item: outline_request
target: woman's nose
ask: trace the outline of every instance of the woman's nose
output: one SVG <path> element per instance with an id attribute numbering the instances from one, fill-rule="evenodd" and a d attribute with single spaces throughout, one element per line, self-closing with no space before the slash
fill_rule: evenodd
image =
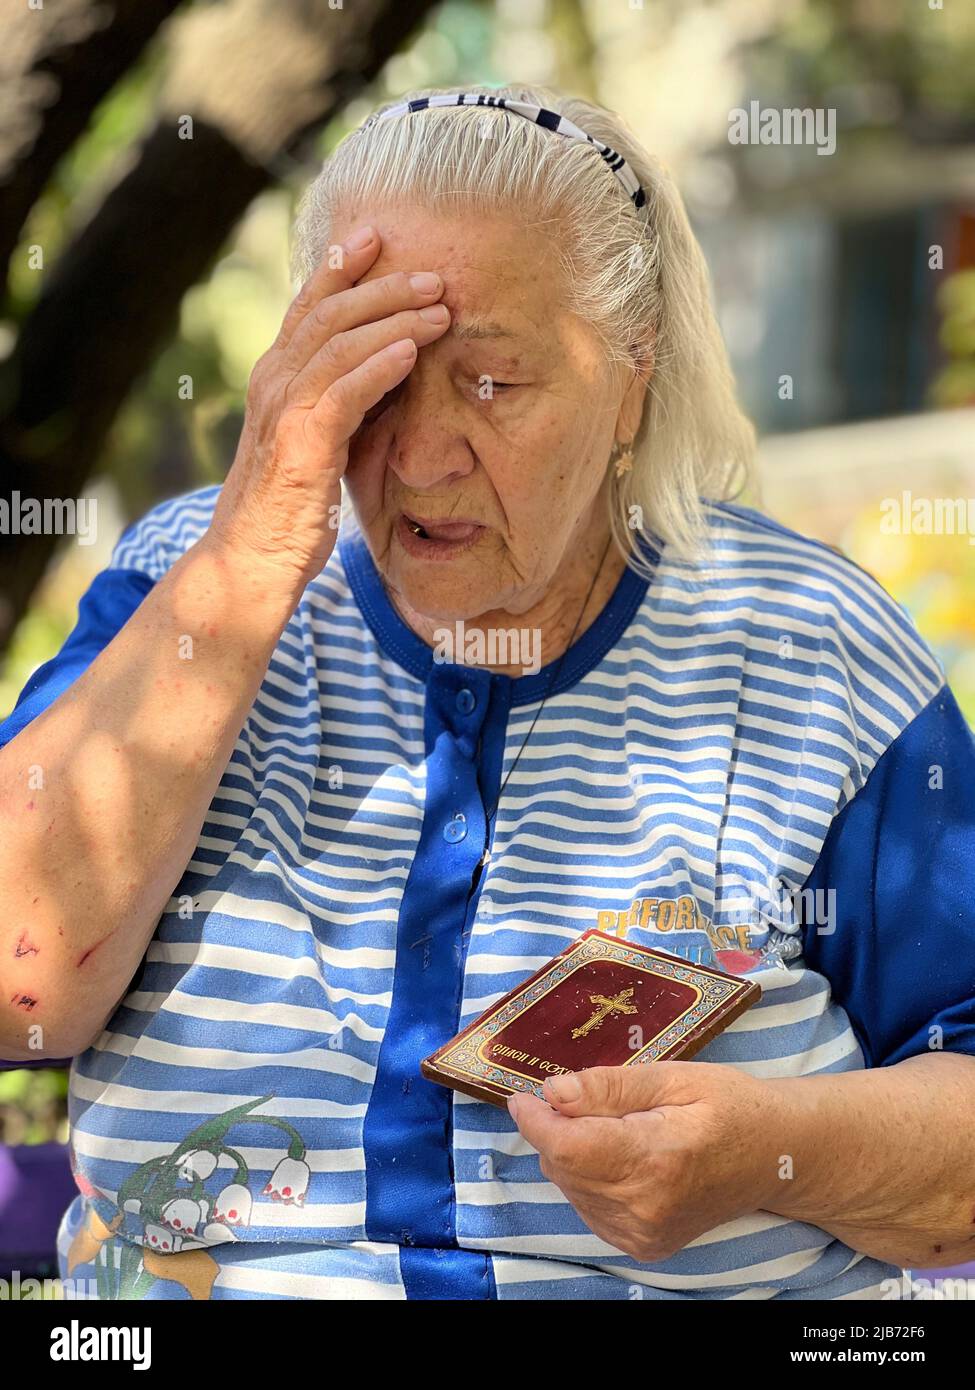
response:
<path id="1" fill-rule="evenodd" d="M 453 476 L 464 476 L 473 471 L 475 457 L 464 426 L 463 405 L 454 398 L 449 381 L 438 380 L 438 374 L 423 371 L 419 359 L 391 411 L 392 437 L 389 444 L 388 464 L 403 484 L 417 490 L 433 486 Z"/>

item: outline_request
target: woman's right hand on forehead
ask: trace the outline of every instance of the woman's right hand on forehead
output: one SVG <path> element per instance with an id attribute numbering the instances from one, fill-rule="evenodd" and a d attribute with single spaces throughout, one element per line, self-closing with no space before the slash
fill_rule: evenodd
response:
<path id="1" fill-rule="evenodd" d="M 336 543 L 341 502 L 340 482 L 348 465 L 349 441 L 370 409 L 411 372 L 419 348 L 441 337 L 451 319 L 446 307 L 438 303 L 445 287 L 440 276 L 428 271 L 399 272 L 357 284 L 378 258 L 382 240 L 373 227 L 360 227 L 340 246 L 330 246 L 322 262 L 294 299 L 272 346 L 256 363 L 248 385 L 244 424 L 234 462 L 221 492 L 207 537 L 210 543 L 265 570 L 269 582 L 292 586 L 296 598 L 326 563 Z"/>

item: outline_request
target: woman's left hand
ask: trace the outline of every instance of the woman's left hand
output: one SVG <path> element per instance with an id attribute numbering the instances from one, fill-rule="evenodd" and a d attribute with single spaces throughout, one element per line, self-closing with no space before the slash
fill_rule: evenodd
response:
<path id="1" fill-rule="evenodd" d="M 783 1145 L 782 1089 L 723 1064 L 668 1061 L 627 1067 L 596 1067 L 545 1082 L 546 1103 L 533 1096 L 513 1096 L 508 1107 L 523 1137 L 540 1153 L 542 1174 L 559 1187 L 586 1225 L 602 1240 L 640 1261 L 658 1263 L 675 1254 L 698 1236 L 737 1217 L 760 1210 L 791 1175 Z"/>

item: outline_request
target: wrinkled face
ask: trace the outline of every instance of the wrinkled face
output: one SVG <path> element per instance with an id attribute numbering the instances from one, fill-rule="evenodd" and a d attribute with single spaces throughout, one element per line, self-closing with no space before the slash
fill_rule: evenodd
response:
<path id="1" fill-rule="evenodd" d="M 564 288 L 550 242 L 503 217 L 446 216 L 415 205 L 395 205 L 336 219 L 330 239 L 339 243 L 354 227 L 370 221 L 382 235 L 382 251 L 363 282 L 397 271 L 433 270 L 443 277 L 451 327 L 440 339 L 421 348 L 410 376 L 371 410 L 352 440 L 346 482 L 369 549 L 386 584 L 417 613 L 435 619 L 473 619 L 492 611 L 525 612 L 540 601 L 557 575 L 564 576 L 590 527 L 608 536 L 602 495 L 625 383 L 609 365 L 593 328 L 563 307 Z"/>

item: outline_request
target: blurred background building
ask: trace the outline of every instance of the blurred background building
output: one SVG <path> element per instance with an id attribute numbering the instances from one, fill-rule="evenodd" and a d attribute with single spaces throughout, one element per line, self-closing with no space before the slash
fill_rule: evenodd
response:
<path id="1" fill-rule="evenodd" d="M 762 505 L 784 523 L 841 547 L 903 602 L 942 659 L 964 710 L 975 723 L 975 501 L 971 530 L 884 525 L 892 500 L 975 499 L 975 7 L 948 0 L 402 0 L 64 0 L 32 10 L 24 0 L 3 0 L 4 40 L 0 69 L 0 256 L 5 278 L 0 313 L 0 494 L 98 498 L 97 544 L 0 536 L 0 716 L 11 707 L 32 669 L 55 652 L 73 624 L 79 595 L 105 561 L 121 528 L 161 498 L 222 478 L 234 454 L 249 371 L 273 338 L 290 298 L 289 229 L 296 199 L 328 150 L 380 101 L 419 86 L 538 80 L 611 105 L 674 171 L 713 271 L 715 298 L 744 401 L 762 433 Z M 0 1118 L 13 1142 L 63 1136 L 60 1073 L 0 1073 Z M 820 155 L 815 144 L 733 144 L 731 114 L 751 107 L 835 112 L 835 150 Z"/>

